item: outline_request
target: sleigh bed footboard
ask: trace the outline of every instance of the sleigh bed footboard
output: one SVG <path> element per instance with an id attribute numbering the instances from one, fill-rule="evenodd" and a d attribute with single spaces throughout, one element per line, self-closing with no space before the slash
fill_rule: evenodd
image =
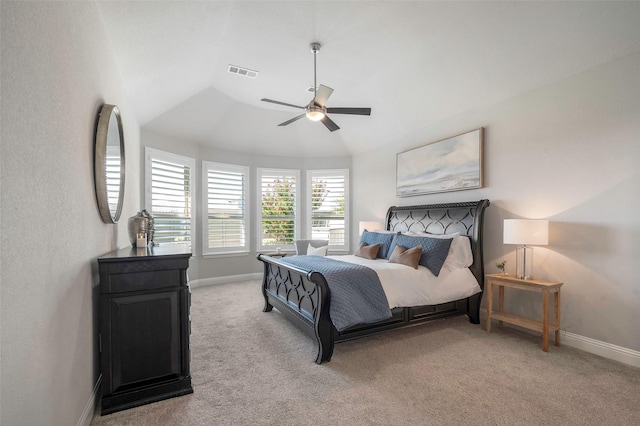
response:
<path id="1" fill-rule="evenodd" d="M 288 265 L 283 265 L 275 258 L 260 253 L 257 258 L 264 263 L 264 270 L 262 290 L 265 301 L 263 312 L 270 312 L 274 306 L 292 322 L 316 340 L 318 349 L 315 362 L 319 364 L 330 361 L 333 352 L 334 344 L 334 328 L 330 318 L 330 292 L 324 276 L 318 272 L 302 270 Z"/>

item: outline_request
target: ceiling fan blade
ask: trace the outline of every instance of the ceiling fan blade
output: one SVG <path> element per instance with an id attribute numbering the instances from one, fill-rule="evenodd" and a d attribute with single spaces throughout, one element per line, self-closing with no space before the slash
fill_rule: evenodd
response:
<path id="1" fill-rule="evenodd" d="M 365 115 L 370 115 L 371 113 L 371 108 L 343 108 L 339 107 L 337 108 L 327 108 L 327 113 L 340 114 Z"/>
<path id="2" fill-rule="evenodd" d="M 316 91 L 314 101 L 315 104 L 319 106 L 325 106 L 326 102 L 333 92 L 333 89 L 329 87 L 325 86 L 321 84 Z"/>
<path id="3" fill-rule="evenodd" d="M 341 128 L 327 116 L 325 114 L 325 117 L 321 120 L 320 121 L 332 132 L 337 130 Z"/>
<path id="4" fill-rule="evenodd" d="M 282 102 L 269 99 L 265 98 L 264 98 L 260 100 L 266 102 L 267 102 L 275 104 L 287 106 L 301 109 L 305 109 L 305 107 Z"/>
<path id="5" fill-rule="evenodd" d="M 285 126 L 294 122 L 304 117 L 305 117 L 306 114 L 302 114 L 300 115 L 295 117 L 278 125 L 279 126 Z"/>

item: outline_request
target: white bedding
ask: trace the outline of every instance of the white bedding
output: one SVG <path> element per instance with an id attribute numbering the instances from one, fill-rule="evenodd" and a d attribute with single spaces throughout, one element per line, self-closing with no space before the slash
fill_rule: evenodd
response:
<path id="1" fill-rule="evenodd" d="M 327 256 L 334 259 L 366 266 L 372 269 L 377 273 L 389 303 L 390 308 L 440 304 L 468 297 L 480 292 L 481 290 L 474 276 L 468 268 L 461 268 L 450 271 L 442 270 L 437 278 L 427 267 L 421 266 L 417 269 L 397 263 L 390 263 L 385 259 L 370 260 L 352 255 L 343 255 L 339 256 Z"/>

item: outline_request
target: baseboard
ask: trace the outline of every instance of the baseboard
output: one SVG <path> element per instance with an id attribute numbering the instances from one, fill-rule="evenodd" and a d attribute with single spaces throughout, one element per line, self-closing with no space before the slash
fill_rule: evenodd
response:
<path id="1" fill-rule="evenodd" d="M 561 344 L 571 347 L 609 359 L 636 367 L 640 367 L 640 352 L 619 346 L 561 330 L 560 335 Z M 533 333 L 534 332 L 518 327 L 512 327 L 525 332 Z M 481 312 L 486 320 L 486 308 L 481 308 Z M 513 326 L 506 324 L 505 326 Z"/>
<path id="2" fill-rule="evenodd" d="M 206 286 L 236 282 L 244 281 L 257 280 L 262 279 L 263 273 L 252 273 L 250 274 L 246 274 L 236 275 L 221 277 L 214 277 L 192 280 L 191 280 L 189 284 L 191 288 L 194 288 Z"/>
<path id="3" fill-rule="evenodd" d="M 586 337 L 561 330 L 561 342 L 566 345 L 613 360 L 636 367 L 640 367 L 640 352 L 612 344 L 600 341 Z"/>
<path id="4" fill-rule="evenodd" d="M 94 416 L 95 412 L 96 402 L 98 397 L 98 393 L 101 387 L 102 375 L 100 375 L 89 398 L 77 423 L 77 426 L 90 426 Z"/>

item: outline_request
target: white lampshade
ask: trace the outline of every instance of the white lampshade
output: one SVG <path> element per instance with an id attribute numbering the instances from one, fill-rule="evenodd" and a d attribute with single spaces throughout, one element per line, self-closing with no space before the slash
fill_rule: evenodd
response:
<path id="1" fill-rule="evenodd" d="M 506 244 L 529 245 L 548 245 L 548 220 L 509 219 L 504 219 L 504 230 L 503 243 Z"/>
<path id="2" fill-rule="evenodd" d="M 369 231 L 382 230 L 384 229 L 382 224 L 381 222 L 371 221 L 360 221 L 359 224 L 359 235 L 362 235 L 365 229 Z"/>

